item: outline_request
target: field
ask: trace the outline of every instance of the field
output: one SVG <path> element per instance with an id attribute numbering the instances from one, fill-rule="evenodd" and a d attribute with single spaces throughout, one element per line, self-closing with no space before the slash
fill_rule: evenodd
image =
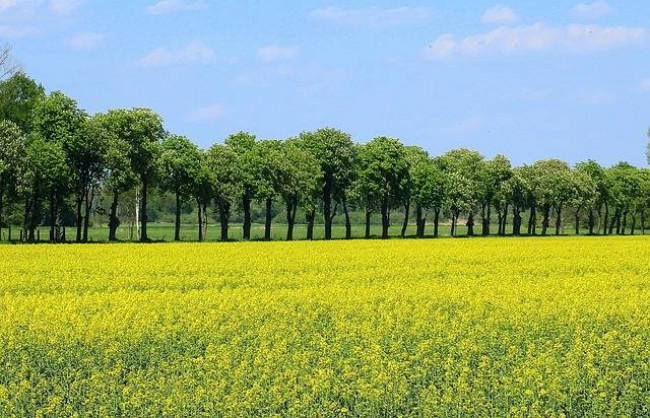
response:
<path id="1" fill-rule="evenodd" d="M 274 243 L 130 244 L 0 246 L 0 416 L 249 416 L 647 416 L 650 412 L 650 237 L 564 237 L 558 238 L 358 241 Z"/>

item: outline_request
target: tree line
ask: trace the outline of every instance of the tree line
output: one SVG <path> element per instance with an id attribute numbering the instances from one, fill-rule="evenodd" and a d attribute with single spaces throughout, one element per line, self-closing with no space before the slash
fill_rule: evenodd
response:
<path id="1" fill-rule="evenodd" d="M 135 192 L 140 241 L 148 241 L 148 198 L 154 189 L 175 196 L 175 240 L 180 240 L 182 206 L 192 203 L 197 210 L 197 239 L 204 240 L 211 215 L 219 221 L 221 240 L 228 240 L 233 212 L 243 214 L 243 239 L 251 239 L 251 207 L 255 202 L 265 210 L 264 237 L 271 240 L 272 207 L 283 204 L 287 227 L 286 240 L 293 240 L 295 223 L 306 222 L 306 239 L 313 239 L 317 220 L 324 222 L 325 239 L 331 239 L 334 216 L 344 216 L 346 238 L 352 238 L 351 210 L 365 214 L 365 237 L 370 238 L 371 219 L 376 213 L 381 217 L 381 236 L 388 239 L 392 213 L 403 212 L 402 237 L 413 216 L 417 237 L 438 236 L 441 223 L 450 223 L 452 236 L 458 235 L 458 224 L 462 221 L 467 227 L 467 235 L 535 235 L 560 234 L 563 220 L 572 217 L 576 233 L 601 234 L 624 234 L 645 231 L 650 203 L 650 171 L 622 162 L 608 168 L 590 160 L 572 166 L 556 158 L 516 167 L 502 154 L 489 159 L 470 149 L 455 149 L 434 158 L 418 146 L 405 146 L 399 139 L 379 136 L 363 144 L 354 142 L 349 134 L 328 127 L 282 140 L 260 140 L 250 133 L 239 132 L 203 151 L 187 138 L 165 131 L 161 117 L 148 108 L 117 109 L 94 115 L 86 114 L 73 99 L 57 91 L 47 95 L 43 87 L 23 73 L 15 71 L 0 82 L 0 233 L 12 227 L 6 215 L 21 212 L 21 240 L 35 242 L 38 226 L 48 222 L 51 242 L 66 241 L 63 212 L 74 213 L 74 237 L 67 241 L 88 242 L 92 215 L 98 211 L 99 196 L 109 196 L 107 240 L 115 241 L 121 221 L 120 210 L 124 194 Z M 305 219 L 296 219 L 300 209 Z"/>

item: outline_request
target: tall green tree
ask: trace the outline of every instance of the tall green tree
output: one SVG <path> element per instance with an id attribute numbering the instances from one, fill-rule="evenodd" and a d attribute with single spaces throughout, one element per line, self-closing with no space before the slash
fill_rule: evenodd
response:
<path id="1" fill-rule="evenodd" d="M 244 217 L 243 226 L 243 238 L 248 241 L 251 237 L 251 229 L 252 225 L 251 210 L 251 204 L 257 193 L 257 185 L 255 173 L 255 157 L 253 152 L 256 146 L 256 137 L 249 133 L 243 132 L 239 132 L 228 137 L 225 141 L 225 145 L 231 149 L 238 159 L 236 165 L 237 171 L 236 176 L 238 180 L 240 188 L 240 196 L 239 200 Z"/>
<path id="2" fill-rule="evenodd" d="M 504 183 L 512 176 L 512 169 L 510 161 L 504 156 L 500 154 L 484 164 L 484 168 L 481 172 L 481 187 L 483 191 L 481 194 L 483 199 L 482 206 L 482 235 L 486 236 L 490 235 L 491 217 L 491 208 L 498 202 L 499 220 L 499 234 L 503 236 L 507 215 L 509 202 L 503 199 L 507 194 L 503 192 Z"/>
<path id="3" fill-rule="evenodd" d="M 208 151 L 198 150 L 198 157 L 197 166 L 198 170 L 195 177 L 191 181 L 190 185 L 192 197 L 195 199 L 197 205 L 198 237 L 198 241 L 201 242 L 207 238 L 207 229 L 208 221 L 207 208 L 214 199 L 215 189 L 215 174 L 211 169 L 209 162 Z"/>
<path id="4" fill-rule="evenodd" d="M 0 239 L 2 239 L 2 229 L 5 225 L 4 219 L 4 214 L 7 202 L 11 199 L 13 200 L 17 193 L 20 163 L 25 151 L 26 140 L 24 134 L 16 124 L 7 120 L 0 120 Z"/>
<path id="5" fill-rule="evenodd" d="M 588 201 L 585 203 L 590 203 L 585 207 L 588 211 L 588 235 L 594 235 L 596 226 L 596 217 L 598 218 L 599 232 L 600 234 L 600 226 L 603 222 L 602 210 L 604 205 L 608 212 L 609 188 L 604 168 L 594 160 L 587 161 L 578 163 L 575 167 L 575 171 L 581 172 L 587 175 L 595 185 L 596 200 L 592 202 Z M 606 213 L 606 219 L 608 214 Z"/>
<path id="6" fill-rule="evenodd" d="M 264 240 L 271 240 L 271 235 L 273 202 L 280 196 L 284 180 L 284 168 L 288 163 L 282 150 L 282 142 L 277 140 L 261 140 L 256 145 L 251 153 L 252 161 L 251 167 L 253 171 L 253 175 L 257 193 L 256 196 L 259 202 L 265 205 L 265 217 Z"/>
<path id="7" fill-rule="evenodd" d="M 409 190 L 410 200 L 415 204 L 416 230 L 416 236 L 420 238 L 425 237 L 426 217 L 426 211 L 432 209 L 434 212 L 434 236 L 438 235 L 438 227 L 440 212 L 444 203 L 446 187 L 446 179 L 438 163 L 432 159 L 426 151 L 419 147 L 410 146 L 406 147 L 409 164 Z"/>
<path id="8" fill-rule="evenodd" d="M 325 225 L 325 240 L 332 239 L 332 222 L 335 215 L 337 206 L 332 206 L 336 199 L 350 187 L 353 175 L 355 156 L 355 147 L 350 135 L 332 128 L 324 128 L 313 132 L 305 132 L 300 135 L 305 147 L 309 150 L 319 163 L 321 169 L 323 210 Z"/>
<path id="9" fill-rule="evenodd" d="M 455 149 L 444 154 L 440 160 L 444 170 L 450 178 L 453 173 L 457 174 L 451 183 L 454 189 L 452 216 L 454 211 L 461 209 L 467 213 L 467 235 L 470 236 L 474 235 L 474 216 L 478 206 L 482 200 L 485 193 L 481 183 L 484 175 L 485 165 L 484 157 L 477 151 L 466 149 Z M 455 218 L 457 222 L 460 212 L 457 212 Z M 465 194 L 462 196 L 458 195 L 459 191 Z M 455 233 L 455 227 L 451 226 Z"/>
<path id="10" fill-rule="evenodd" d="M 559 234 L 560 221 L 561 217 L 561 210 L 564 204 L 571 196 L 571 190 L 569 183 L 570 168 L 566 162 L 555 159 L 537 161 L 533 166 L 534 180 L 536 184 L 535 190 L 536 194 L 535 199 L 537 205 L 541 208 L 543 217 L 542 224 L 542 235 L 546 235 L 550 224 L 551 210 L 555 207 L 557 211 L 556 232 Z"/>
<path id="11" fill-rule="evenodd" d="M 71 191 L 76 192 L 77 199 L 81 199 L 83 193 L 81 184 L 89 182 L 82 171 L 86 168 L 88 158 L 93 159 L 95 155 L 102 152 L 86 145 L 93 135 L 88 135 L 87 116 L 83 110 L 79 109 L 76 101 L 57 91 L 37 103 L 34 112 L 33 126 L 35 134 L 48 142 L 57 144 L 64 152 L 69 169 L 67 172 L 70 178 L 64 178 L 55 176 L 50 179 L 59 179 L 61 184 L 52 184 L 49 198 L 51 221 L 51 240 L 57 242 L 61 240 L 61 214 L 67 198 Z M 77 213 L 76 221 L 79 241 L 82 226 L 81 209 Z"/>
<path id="12" fill-rule="evenodd" d="M 284 202 L 286 210 L 287 228 L 286 240 L 291 241 L 294 237 L 294 229 L 296 221 L 296 216 L 299 206 L 303 206 L 308 211 L 315 207 L 315 202 L 320 191 L 321 177 L 321 172 L 318 162 L 312 154 L 303 147 L 298 139 L 287 139 L 282 146 L 282 152 L 284 156 L 284 164 L 280 167 L 281 173 L 280 194 Z"/>
<path id="13" fill-rule="evenodd" d="M 31 133 L 33 126 L 33 113 L 37 103 L 45 98 L 45 91 L 43 87 L 23 73 L 20 72 L 15 74 L 8 79 L 0 82 L 0 120 L 9 120 L 15 123 L 25 135 Z"/>
<path id="14" fill-rule="evenodd" d="M 409 175 L 408 168 L 407 151 L 399 139 L 384 137 L 376 137 L 366 145 L 365 150 L 368 155 L 363 168 L 363 177 L 376 186 L 380 197 L 380 209 L 382 221 L 382 239 L 387 239 L 389 235 L 390 219 L 391 210 L 398 208 L 403 200 L 405 189 L 404 179 Z"/>
<path id="15" fill-rule="evenodd" d="M 252 184 L 252 180 L 242 180 L 242 171 L 239 164 L 242 160 L 242 152 L 238 152 L 234 150 L 232 145 L 228 146 L 220 144 L 215 144 L 206 151 L 206 165 L 211 176 L 213 199 L 218 211 L 221 231 L 220 238 L 223 242 L 229 240 L 229 221 L 233 204 L 241 200 L 244 200 L 244 208 L 247 204 L 250 211 L 250 200 L 248 200 L 248 195 L 244 195 L 246 188 L 244 181 L 250 181 Z M 244 233 L 251 230 L 245 228 Z M 250 185 L 248 191 L 251 191 Z M 205 214 L 205 207 L 203 211 Z"/>
<path id="16" fill-rule="evenodd" d="M 175 228 L 174 241 L 180 241 L 181 221 L 181 215 L 182 205 L 186 203 L 192 196 L 194 183 L 199 174 L 201 154 L 197 146 L 184 136 L 172 135 L 167 135 L 162 141 L 162 152 L 160 156 L 159 166 L 160 172 L 160 183 L 163 189 L 173 193 L 175 197 Z"/>
<path id="17" fill-rule="evenodd" d="M 571 171 L 569 185 L 572 190 L 570 198 L 568 200 L 569 206 L 573 208 L 575 234 L 579 236 L 581 228 L 580 215 L 582 211 L 586 209 L 591 213 L 599 198 L 597 184 L 588 173 L 577 167 Z M 591 226 L 591 219 L 590 221 L 590 228 Z"/>
<path id="18" fill-rule="evenodd" d="M 365 168 L 371 163 L 372 155 L 368 149 L 366 144 L 357 144 L 355 152 L 357 156 L 356 174 L 355 179 L 350 188 L 352 199 L 358 207 L 364 210 L 365 216 L 365 238 L 368 239 L 371 237 L 371 222 L 372 214 L 379 211 L 381 195 L 378 185 L 369 178 L 370 171 Z"/>

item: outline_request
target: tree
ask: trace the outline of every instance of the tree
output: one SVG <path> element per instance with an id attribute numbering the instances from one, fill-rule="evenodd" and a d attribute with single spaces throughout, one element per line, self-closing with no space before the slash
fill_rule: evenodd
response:
<path id="1" fill-rule="evenodd" d="M 597 184 L 587 172 L 581 169 L 579 165 L 571 172 L 569 185 L 572 190 L 571 195 L 568 201 L 569 205 L 574 209 L 574 220 L 575 234 L 580 235 L 580 214 L 583 209 L 588 209 L 592 215 L 593 209 L 599 198 Z M 593 229 L 591 218 L 589 224 L 590 230 Z"/>
<path id="2" fill-rule="evenodd" d="M 627 226 L 628 215 L 632 214 L 633 219 L 636 215 L 636 208 L 635 203 L 640 195 L 641 187 L 641 180 L 637 169 L 633 166 L 626 162 L 621 162 L 607 170 L 607 176 L 610 182 L 610 200 L 616 211 L 610 221 L 609 228 L 609 234 L 612 234 L 615 228 L 617 234 L 625 234 Z"/>
<path id="3" fill-rule="evenodd" d="M 556 225 L 556 234 L 559 234 L 559 230 L 561 221 L 561 211 L 564 204 L 571 196 L 571 189 L 569 185 L 569 177 L 570 169 L 567 163 L 556 159 L 537 161 L 533 166 L 534 181 L 536 185 L 534 189 L 536 193 L 535 200 L 537 204 L 542 210 L 543 217 L 542 226 L 542 235 L 546 235 L 550 222 L 551 209 L 555 207 L 557 216 Z"/>
<path id="4" fill-rule="evenodd" d="M 282 145 L 281 141 L 273 140 L 263 140 L 258 142 L 251 153 L 252 161 L 251 167 L 253 171 L 254 181 L 256 185 L 257 197 L 259 201 L 265 205 L 265 240 L 271 240 L 271 229 L 273 201 L 279 196 L 284 180 L 284 168 L 288 163 L 282 150 Z"/>
<path id="5" fill-rule="evenodd" d="M 198 170 L 195 177 L 191 181 L 190 185 L 191 189 L 191 194 L 196 201 L 197 206 L 198 224 L 198 241 L 201 242 L 207 237 L 207 223 L 208 225 L 207 208 L 212 201 L 215 193 L 215 174 L 211 169 L 209 162 L 208 151 L 204 151 L 198 150 L 198 159 L 197 164 Z M 227 221 L 226 223 L 226 240 L 227 238 Z"/>
<path id="6" fill-rule="evenodd" d="M 140 214 L 141 225 L 140 242 L 148 242 L 147 225 L 148 218 L 147 209 L 148 188 L 156 181 L 158 159 L 161 152 L 161 142 L 164 136 L 164 131 L 161 117 L 149 109 L 135 108 L 127 111 L 128 129 L 121 132 L 126 134 L 125 138 L 129 146 L 129 152 L 128 156 L 131 168 L 139 180 L 141 188 L 141 203 Z"/>
<path id="7" fill-rule="evenodd" d="M 323 209 L 325 225 L 325 240 L 332 239 L 332 220 L 336 213 L 336 206 L 332 207 L 332 203 L 348 189 L 351 183 L 355 157 L 355 147 L 349 135 L 333 128 L 324 128 L 313 132 L 306 132 L 299 135 L 306 149 L 308 149 L 319 163 L 321 168 Z"/>
<path id="8" fill-rule="evenodd" d="M 512 175 L 503 185 L 499 193 L 505 195 L 504 202 L 510 202 L 512 206 L 513 220 L 513 225 L 512 232 L 515 237 L 521 235 L 521 229 L 523 221 L 521 214 L 526 208 L 531 206 L 532 195 L 533 195 L 527 180 L 527 172 L 530 171 L 530 166 L 524 166 L 515 168 Z M 505 222 L 502 227 L 501 234 L 505 236 Z"/>
<path id="9" fill-rule="evenodd" d="M 434 236 L 438 236 L 438 226 L 440 211 L 444 203 L 446 186 L 446 179 L 437 162 L 431 159 L 426 151 L 419 147 L 406 147 L 409 163 L 409 193 L 410 199 L 415 204 L 416 226 L 416 236 L 420 238 L 424 237 L 425 233 L 426 219 L 426 212 L 429 208 L 434 210 Z"/>
<path id="10" fill-rule="evenodd" d="M 592 202 L 585 202 L 590 204 L 586 206 L 588 210 L 588 234 L 593 236 L 596 224 L 596 212 L 597 210 L 599 226 L 603 222 L 602 215 L 602 210 L 603 204 L 606 208 L 606 218 L 607 218 L 609 195 L 609 187 L 605 173 L 605 171 L 601 165 L 592 160 L 587 160 L 589 161 L 577 163 L 574 170 L 586 174 L 595 185 L 596 200 Z"/>
<path id="11" fill-rule="evenodd" d="M 239 193 L 241 207 L 244 215 L 243 230 L 243 238 L 248 241 L 251 237 L 251 228 L 252 224 L 251 215 L 251 204 L 253 199 L 257 194 L 257 186 L 254 171 L 254 160 L 253 151 L 256 145 L 256 136 L 245 132 L 240 132 L 230 136 L 225 141 L 225 145 L 232 150 L 237 159 L 236 166 L 237 171 L 235 176 L 238 180 L 240 192 Z"/>
<path id="12" fill-rule="evenodd" d="M 51 94 L 43 100 L 39 101 L 34 109 L 33 129 L 35 133 L 45 141 L 59 145 L 65 155 L 69 170 L 65 170 L 71 178 L 61 178 L 54 176 L 52 180 L 56 178 L 62 183 L 58 185 L 51 184 L 50 207 L 52 234 L 51 239 L 55 242 L 60 241 L 60 218 L 63 207 L 70 191 L 75 191 L 79 203 L 84 197 L 84 189 L 90 182 L 87 170 L 97 160 L 101 160 L 102 147 L 94 148 L 98 146 L 93 142 L 89 147 L 88 142 L 95 138 L 93 129 L 87 125 L 87 116 L 84 111 L 78 108 L 76 101 L 57 91 Z M 81 240 L 82 219 L 81 214 L 81 203 L 77 204 L 78 209 L 76 221 L 77 227 L 77 240 Z"/>
<path id="13" fill-rule="evenodd" d="M 646 216 L 650 207 L 650 169 L 645 168 L 643 169 L 639 169 L 640 191 L 638 199 L 636 203 L 639 209 L 640 215 L 640 226 L 642 234 L 645 234 L 646 224 Z"/>
<path id="14" fill-rule="evenodd" d="M 240 199 L 244 200 L 250 211 L 250 201 L 242 194 L 246 191 L 244 183 L 241 177 L 242 172 L 241 168 L 238 164 L 242 159 L 242 153 L 238 153 L 233 149 L 232 142 L 230 146 L 216 144 L 209 148 L 206 154 L 206 163 L 208 171 L 211 176 L 212 186 L 212 194 L 219 213 L 220 226 L 221 230 L 221 240 L 226 242 L 229 238 L 229 220 L 231 213 L 232 204 Z M 247 232 L 246 225 L 243 232 Z M 205 213 L 205 206 L 202 211 Z"/>
<path id="15" fill-rule="evenodd" d="M 34 109 L 38 103 L 45 98 L 45 92 L 43 87 L 23 73 L 18 72 L 6 80 L 0 82 L 0 119 L 10 120 L 16 124 L 26 136 L 31 133 L 33 126 L 33 117 Z"/>
<path id="16" fill-rule="evenodd" d="M 2 229 L 4 226 L 4 219 L 5 203 L 11 199 L 16 195 L 18 187 L 19 166 L 25 151 L 25 137 L 18 126 L 13 122 L 6 120 L 0 120 L 0 239 L 2 239 Z"/>
<path id="17" fill-rule="evenodd" d="M 468 212 L 467 227 L 467 235 L 470 236 L 474 235 L 474 213 L 477 206 L 485 194 L 481 181 L 484 175 L 485 165 L 484 159 L 482 155 L 476 151 L 465 149 L 458 149 L 450 151 L 443 155 L 440 161 L 445 172 L 449 177 L 453 173 L 457 174 L 454 178 L 453 187 L 455 187 L 453 199 L 455 209 Z M 456 212 L 455 221 L 457 221 L 460 212 Z M 456 195 L 461 191 L 466 194 L 463 196 Z M 452 229 L 455 234 L 455 228 L 452 224 Z M 463 203 L 460 199 L 464 199 Z"/>
<path id="18" fill-rule="evenodd" d="M 365 238 L 368 239 L 371 237 L 371 218 L 373 213 L 379 210 L 381 197 L 378 185 L 369 178 L 370 171 L 365 168 L 371 163 L 371 154 L 367 149 L 367 145 L 363 144 L 358 144 L 355 153 L 357 156 L 357 172 L 355 180 L 351 186 L 351 197 L 358 207 L 363 209 L 365 213 Z"/>
<path id="19" fill-rule="evenodd" d="M 492 160 L 486 162 L 481 173 L 482 177 L 481 182 L 483 191 L 482 195 L 483 199 L 482 208 L 482 235 L 486 236 L 490 235 L 491 218 L 491 209 L 493 205 L 498 204 L 497 208 L 499 216 L 499 234 L 504 235 L 509 202 L 503 198 L 508 195 L 502 190 L 505 182 L 512 176 L 512 170 L 510 162 L 505 156 L 499 154 Z"/>
<path id="20" fill-rule="evenodd" d="M 282 150 L 284 157 L 284 165 L 280 167 L 282 180 L 280 184 L 280 192 L 286 208 L 287 230 L 287 234 L 286 239 L 289 241 L 293 240 L 293 234 L 296 218 L 297 209 L 301 205 L 307 208 L 308 210 L 315 206 L 313 197 L 318 195 L 321 182 L 320 178 L 321 174 L 318 162 L 315 157 L 302 147 L 302 145 L 298 139 L 289 139 L 283 143 Z"/>
<path id="21" fill-rule="evenodd" d="M 448 183 L 448 187 L 446 195 L 446 205 L 448 206 L 452 216 L 451 231 L 452 236 L 457 236 L 457 222 L 461 212 L 470 210 L 472 203 L 471 197 L 472 191 L 472 182 L 460 172 L 456 171 L 447 171 L 446 176 Z"/>
<path id="22" fill-rule="evenodd" d="M 167 135 L 162 142 L 162 151 L 159 162 L 161 185 L 164 190 L 174 193 L 176 205 L 175 210 L 175 230 L 174 241 L 180 241 L 181 217 L 181 211 L 183 203 L 186 203 L 192 195 L 194 183 L 199 174 L 201 154 L 197 146 L 186 137 L 174 135 Z"/>
<path id="23" fill-rule="evenodd" d="M 387 239 L 389 235 L 390 217 L 391 210 L 399 207 L 404 195 L 404 180 L 408 175 L 408 169 L 407 152 L 399 139 L 384 137 L 377 137 L 366 145 L 365 150 L 367 154 L 362 171 L 365 179 L 375 185 L 377 191 L 380 198 L 380 209 L 382 220 L 382 239 Z"/>

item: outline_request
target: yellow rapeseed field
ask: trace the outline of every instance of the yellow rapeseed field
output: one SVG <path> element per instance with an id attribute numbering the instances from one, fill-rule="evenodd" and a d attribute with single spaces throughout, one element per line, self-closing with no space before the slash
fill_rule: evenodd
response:
<path id="1" fill-rule="evenodd" d="M 0 416 L 327 416 L 645 416 L 650 415 L 650 237 L 471 239 L 209 244 L 0 246 Z"/>

